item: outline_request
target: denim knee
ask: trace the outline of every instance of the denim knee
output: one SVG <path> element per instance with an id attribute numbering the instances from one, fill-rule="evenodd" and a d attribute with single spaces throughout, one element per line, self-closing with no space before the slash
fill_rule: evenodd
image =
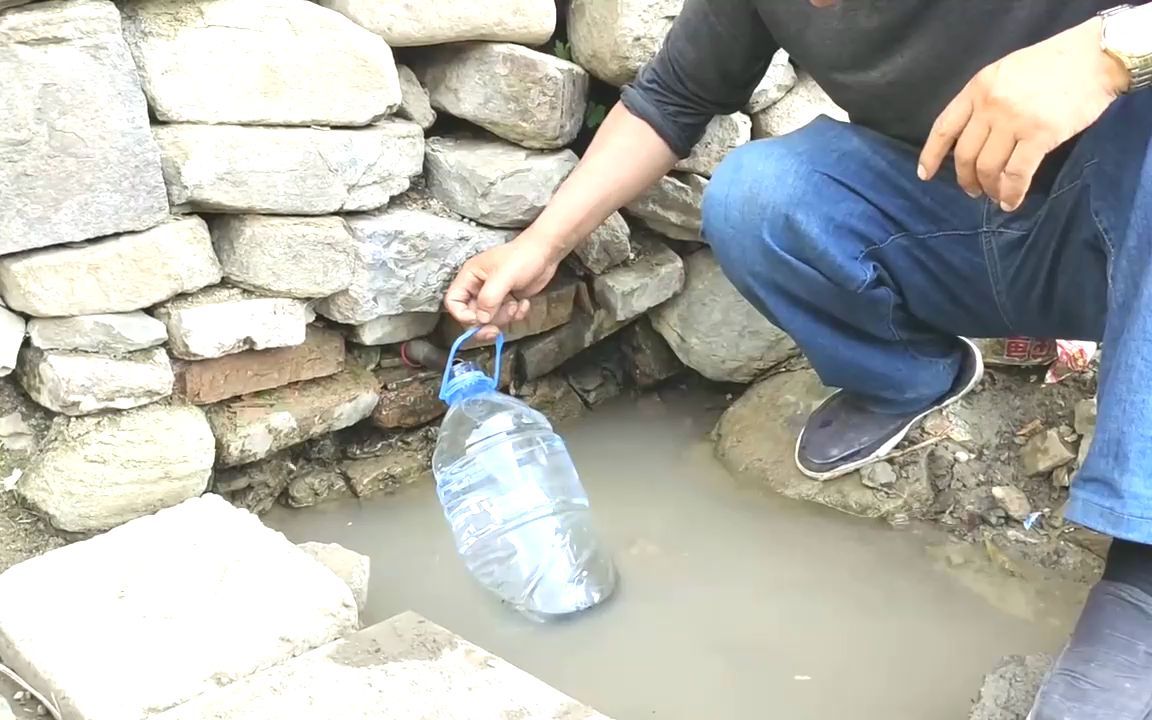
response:
<path id="1" fill-rule="evenodd" d="M 816 154 L 812 135 L 823 134 L 818 122 L 790 136 L 753 141 L 731 151 L 716 169 L 705 191 L 702 204 L 702 237 L 712 247 L 715 257 L 730 280 L 741 290 L 753 283 L 762 287 L 786 277 L 795 280 L 792 267 L 798 262 L 807 265 L 817 250 L 812 243 L 820 241 L 812 226 L 827 223 L 827 209 L 819 201 L 822 176 L 814 165 Z"/>

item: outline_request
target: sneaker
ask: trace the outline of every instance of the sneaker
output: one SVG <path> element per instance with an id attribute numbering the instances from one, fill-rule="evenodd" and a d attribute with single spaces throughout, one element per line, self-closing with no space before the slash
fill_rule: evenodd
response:
<path id="1" fill-rule="evenodd" d="M 966 338 L 960 338 L 966 351 L 956 382 L 946 395 L 926 407 L 903 414 L 881 414 L 867 409 L 850 393 L 840 390 L 831 395 L 809 417 L 796 443 L 795 461 L 802 473 L 817 480 L 828 480 L 848 474 L 881 458 L 893 450 L 913 426 L 930 414 L 955 402 L 970 392 L 982 378 L 984 369 L 982 357 L 976 345 Z"/>

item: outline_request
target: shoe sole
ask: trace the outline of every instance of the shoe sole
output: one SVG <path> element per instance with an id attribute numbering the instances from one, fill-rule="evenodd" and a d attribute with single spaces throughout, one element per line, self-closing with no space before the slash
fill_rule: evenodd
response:
<path id="1" fill-rule="evenodd" d="M 803 428 L 796 441 L 794 452 L 794 461 L 797 468 L 807 477 L 821 481 L 825 481 L 841 477 L 875 462 L 892 451 L 906 436 L 909 431 L 927 416 L 951 405 L 963 398 L 982 380 L 984 372 L 984 362 L 978 347 L 968 338 L 958 338 L 970 349 L 976 366 L 971 378 L 967 385 L 944 401 L 930 407 L 920 414 L 914 417 L 898 432 L 890 439 L 866 457 L 828 471 L 820 472 L 807 469 L 802 465 L 799 458 L 800 448 L 804 435 Z M 838 390 L 834 395 L 844 391 Z"/>

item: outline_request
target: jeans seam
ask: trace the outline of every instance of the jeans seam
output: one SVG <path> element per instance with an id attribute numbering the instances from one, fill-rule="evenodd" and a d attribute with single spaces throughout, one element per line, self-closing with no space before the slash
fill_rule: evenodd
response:
<path id="1" fill-rule="evenodd" d="M 1115 251 L 1115 245 L 1111 234 L 1096 209 L 1096 204 L 1093 194 L 1094 187 L 1091 182 L 1087 182 L 1088 194 L 1089 212 L 1106 248 L 1107 259 L 1106 264 L 1106 282 L 1109 294 L 1112 287 L 1112 280 Z M 1086 164 L 1078 182 L 1083 182 L 1083 177 L 1087 170 L 1099 162 L 1094 159 Z"/>
<path id="2" fill-rule="evenodd" d="M 1015 332 L 1014 324 L 1009 319 L 1002 287 L 1002 275 L 998 256 L 995 251 L 993 237 L 995 232 L 990 228 L 988 215 L 991 207 L 991 200 L 986 200 L 982 212 L 982 228 L 980 232 L 981 243 L 984 253 L 989 280 L 993 290 L 992 294 L 1001 318 L 1010 332 Z M 1024 234 L 1022 231 L 1014 234 Z"/>
<path id="3" fill-rule="evenodd" d="M 866 256 L 873 251 L 882 249 L 895 241 L 909 238 L 921 240 L 926 240 L 945 236 L 966 235 L 971 235 L 980 231 L 948 230 L 922 234 L 908 232 L 893 234 L 882 242 L 871 245 L 860 252 L 857 257 L 857 264 L 862 266 Z M 882 289 L 887 293 L 889 299 L 887 325 L 894 339 L 901 344 L 910 355 L 920 360 L 943 364 L 947 364 L 950 360 L 923 356 L 914 349 L 895 327 L 894 321 L 896 294 L 891 288 L 883 285 Z M 855 289 L 856 294 L 861 293 L 873 278 L 872 274 L 865 272 L 866 276 Z"/>

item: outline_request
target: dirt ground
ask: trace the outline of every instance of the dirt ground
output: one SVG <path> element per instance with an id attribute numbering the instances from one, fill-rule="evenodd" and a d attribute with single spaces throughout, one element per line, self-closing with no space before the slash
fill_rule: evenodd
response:
<path id="1" fill-rule="evenodd" d="M 57 536 L 48 525 L 34 513 L 21 506 L 11 488 L 19 474 L 33 456 L 46 435 L 51 422 L 49 413 L 27 398 L 11 377 L 0 379 L 0 572 L 24 560 L 64 544 L 64 540 Z"/>

